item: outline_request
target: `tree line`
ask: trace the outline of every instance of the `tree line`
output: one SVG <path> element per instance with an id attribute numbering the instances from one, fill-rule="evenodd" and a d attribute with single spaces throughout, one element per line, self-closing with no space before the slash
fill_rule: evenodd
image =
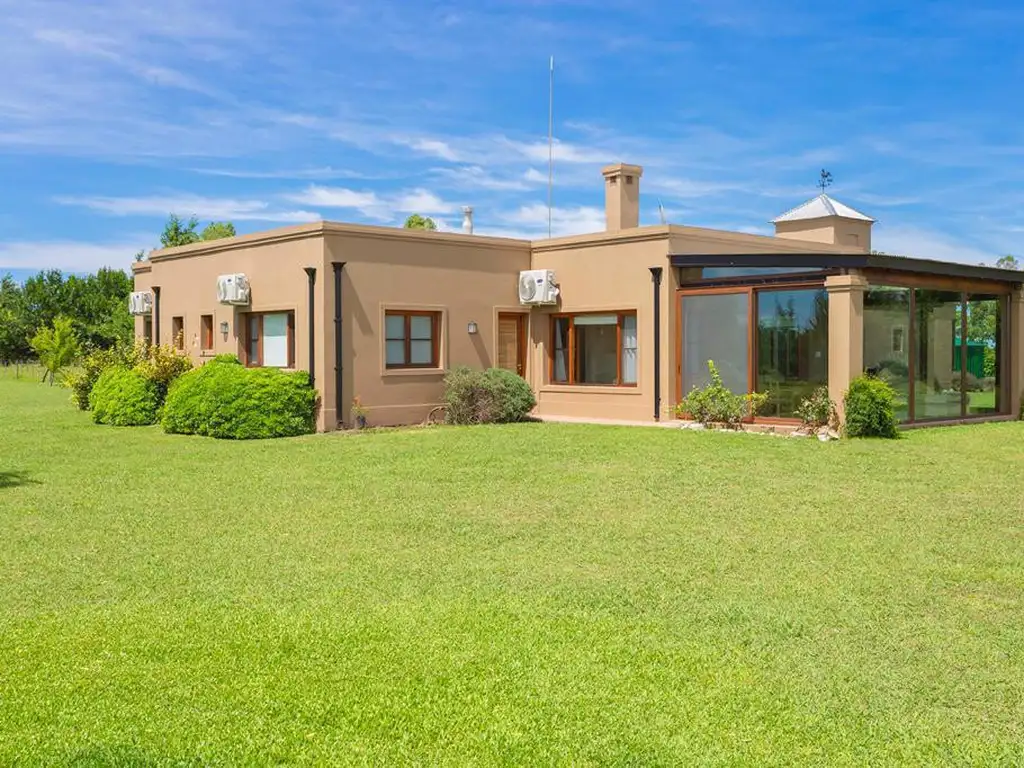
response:
<path id="1" fill-rule="evenodd" d="M 57 342 L 73 340 L 75 348 L 84 351 L 109 348 L 120 342 L 130 342 L 134 335 L 134 322 L 128 311 L 128 298 L 133 289 L 133 277 L 125 270 L 103 268 L 90 275 L 66 275 L 59 270 L 43 270 L 19 284 L 9 273 L 0 279 L 0 365 L 37 359 L 47 346 L 54 344 L 53 333 L 57 332 Z M 168 219 L 160 236 L 161 247 L 166 248 L 235 236 L 235 228 L 231 222 L 212 222 L 200 231 L 198 218 L 193 217 L 186 221 L 172 214 Z M 144 250 L 134 255 L 137 261 L 149 258 Z M 50 337 L 39 335 L 48 330 Z"/>

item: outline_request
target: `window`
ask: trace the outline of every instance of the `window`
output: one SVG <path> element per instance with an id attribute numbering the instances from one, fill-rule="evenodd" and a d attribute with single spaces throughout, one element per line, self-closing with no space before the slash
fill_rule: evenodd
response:
<path id="1" fill-rule="evenodd" d="M 891 352 L 895 355 L 900 355 L 904 353 L 905 349 L 905 327 L 901 326 L 891 328 Z"/>
<path id="2" fill-rule="evenodd" d="M 418 368 L 439 368 L 439 345 L 441 313 L 432 311 L 389 311 L 385 312 L 385 364 L 387 369 Z"/>
<path id="3" fill-rule="evenodd" d="M 552 328 L 550 380 L 556 384 L 602 385 L 607 386 L 635 386 L 637 382 L 637 320 L 635 312 L 559 315 L 552 317 Z"/>
<path id="4" fill-rule="evenodd" d="M 143 317 L 143 339 L 146 345 L 151 345 L 153 342 L 153 321 L 151 316 L 148 315 Z"/>
<path id="5" fill-rule="evenodd" d="M 214 345 L 213 338 L 214 336 L 213 315 L 201 315 L 201 349 L 205 351 L 212 350 Z"/>
<path id="6" fill-rule="evenodd" d="M 184 350 L 184 318 L 181 316 L 172 317 L 172 342 L 178 350 Z"/>
<path id="7" fill-rule="evenodd" d="M 294 312 L 288 312 L 249 314 L 247 320 L 246 361 L 249 367 L 270 367 L 287 368 L 294 367 Z"/>

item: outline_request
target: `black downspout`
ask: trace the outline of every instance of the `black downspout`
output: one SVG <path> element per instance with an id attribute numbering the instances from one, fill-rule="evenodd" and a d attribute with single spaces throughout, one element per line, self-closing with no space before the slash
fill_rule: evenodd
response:
<path id="1" fill-rule="evenodd" d="M 160 306 L 161 288 L 155 285 L 152 289 L 154 297 L 154 305 L 153 316 L 154 314 L 153 332 L 154 338 L 152 344 L 157 347 L 160 343 Z"/>
<path id="2" fill-rule="evenodd" d="M 649 267 L 651 273 L 653 286 L 654 342 L 654 421 L 660 421 L 661 399 L 661 382 L 660 378 L 661 360 L 661 304 L 660 289 L 663 271 L 662 267 Z"/>
<path id="3" fill-rule="evenodd" d="M 308 278 L 308 369 L 311 386 L 315 387 L 315 296 L 316 268 L 312 267 L 305 267 L 304 270 Z"/>
<path id="4" fill-rule="evenodd" d="M 334 321 L 335 343 L 335 384 L 336 420 L 339 426 L 344 426 L 343 409 L 343 382 L 342 378 L 343 368 L 342 310 L 342 270 L 347 262 L 332 262 L 334 281 Z"/>

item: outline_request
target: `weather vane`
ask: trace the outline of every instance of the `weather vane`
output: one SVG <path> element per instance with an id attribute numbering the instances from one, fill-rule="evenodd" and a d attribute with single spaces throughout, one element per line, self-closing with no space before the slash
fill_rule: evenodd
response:
<path id="1" fill-rule="evenodd" d="M 833 176 L 828 170 L 822 169 L 820 173 L 820 177 L 817 184 L 824 195 L 826 188 L 833 184 Z"/>

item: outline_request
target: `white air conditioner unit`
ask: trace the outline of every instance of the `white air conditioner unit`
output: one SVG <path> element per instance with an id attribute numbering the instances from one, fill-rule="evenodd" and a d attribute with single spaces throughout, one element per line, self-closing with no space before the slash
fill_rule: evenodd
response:
<path id="1" fill-rule="evenodd" d="M 520 303 L 524 305 L 553 305 L 557 303 L 559 290 L 555 283 L 554 270 L 529 270 L 520 272 L 519 281 L 519 295 Z"/>
<path id="2" fill-rule="evenodd" d="M 243 274 L 230 274 L 217 277 L 217 298 L 220 303 L 232 305 L 245 305 L 250 303 L 250 287 L 247 277 Z"/>
<path id="3" fill-rule="evenodd" d="M 152 294 L 147 291 L 138 291 L 130 293 L 129 300 L 129 311 L 131 315 L 136 316 L 151 314 L 153 306 Z"/>

